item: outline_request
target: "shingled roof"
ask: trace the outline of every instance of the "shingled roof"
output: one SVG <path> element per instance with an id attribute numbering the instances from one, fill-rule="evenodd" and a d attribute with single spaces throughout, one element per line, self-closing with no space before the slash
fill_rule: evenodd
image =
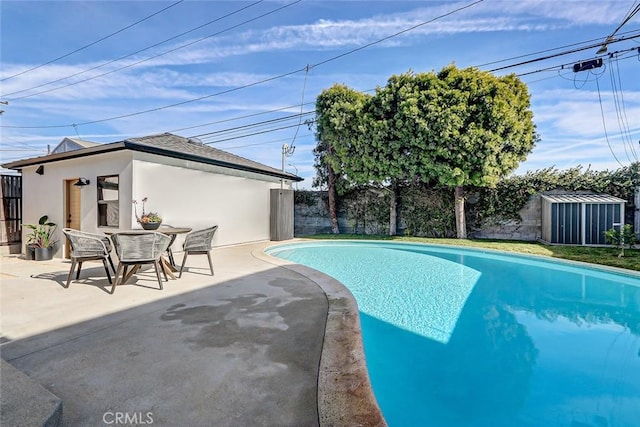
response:
<path id="1" fill-rule="evenodd" d="M 46 163 L 73 158 L 89 156 L 106 152 L 128 149 L 135 151 L 151 153 L 163 156 L 188 160 L 233 169 L 247 171 L 294 181 L 300 181 L 304 179 L 297 176 L 263 164 L 205 145 L 196 139 L 190 139 L 169 133 L 127 139 L 119 142 L 103 144 L 93 147 L 22 160 L 1 165 L 6 168 L 19 170 L 26 166 Z"/>

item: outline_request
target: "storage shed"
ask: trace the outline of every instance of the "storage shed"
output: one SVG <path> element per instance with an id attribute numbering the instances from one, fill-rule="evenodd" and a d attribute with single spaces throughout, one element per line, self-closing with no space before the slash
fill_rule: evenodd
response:
<path id="1" fill-rule="evenodd" d="M 621 226 L 624 222 L 624 211 L 625 200 L 607 194 L 543 194 L 541 198 L 541 237 L 544 242 L 555 244 L 597 245 L 606 245 L 604 232 L 612 228 Z"/>

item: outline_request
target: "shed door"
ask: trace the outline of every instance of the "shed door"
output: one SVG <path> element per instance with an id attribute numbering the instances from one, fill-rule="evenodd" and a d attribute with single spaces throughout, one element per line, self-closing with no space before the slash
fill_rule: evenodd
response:
<path id="1" fill-rule="evenodd" d="M 591 244 L 595 245 L 606 244 L 604 232 L 614 227 L 614 223 L 619 223 L 621 215 L 621 204 L 588 204 L 585 206 L 586 210 L 585 220 L 586 224 L 586 229 L 585 244 Z"/>
<path id="2" fill-rule="evenodd" d="M 580 235 L 581 227 L 581 211 L 579 203 L 553 203 L 551 206 L 551 243 L 568 244 L 582 244 Z"/>

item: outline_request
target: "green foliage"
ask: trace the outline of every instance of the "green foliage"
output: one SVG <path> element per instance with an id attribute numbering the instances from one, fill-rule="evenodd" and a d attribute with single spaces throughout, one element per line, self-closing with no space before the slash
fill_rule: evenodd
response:
<path id="1" fill-rule="evenodd" d="M 33 245 L 40 248 L 48 248 L 54 246 L 56 241 L 52 239 L 56 228 L 56 224 L 49 221 L 47 215 L 44 215 L 39 219 L 38 224 L 23 224 L 33 231 L 27 235 L 27 244 Z"/>
<path id="2" fill-rule="evenodd" d="M 404 236 L 441 237 L 451 237 L 455 236 L 455 217 L 453 207 L 454 205 L 453 194 L 445 189 L 441 188 L 430 188 L 424 185 L 413 185 L 402 190 L 401 195 L 401 201 L 400 216 L 405 227 Z"/>
<path id="3" fill-rule="evenodd" d="M 633 227 L 629 224 L 625 224 L 624 227 L 617 229 L 613 228 L 604 232 L 606 242 L 622 249 L 621 250 L 620 257 L 624 256 L 624 251 L 625 247 L 632 248 L 638 241 L 637 237 L 633 230 Z"/>
<path id="4" fill-rule="evenodd" d="M 327 166 L 341 178 L 335 184 L 339 195 L 355 185 L 370 185 L 394 189 L 414 183 L 437 182 L 445 186 L 495 186 L 501 177 L 515 169 L 531 150 L 537 138 L 535 132 L 527 87 L 514 75 L 499 77 L 472 68 L 458 69 L 454 66 L 447 66 L 438 73 L 407 73 L 390 77 L 385 87 L 378 88 L 373 96 L 364 95 L 341 85 L 336 85 L 320 94 L 316 103 L 318 142 L 315 152 L 318 175 L 315 184 L 330 181 L 327 171 Z M 391 218 L 393 222 L 396 198 L 390 198 Z M 396 226 L 391 222 L 389 229 L 393 230 Z"/>
<path id="5" fill-rule="evenodd" d="M 640 185 L 640 163 L 635 162 L 629 166 L 612 171 L 593 171 L 589 169 L 583 171 L 581 165 L 561 172 L 554 167 L 528 172 L 523 175 L 512 176 L 501 179 L 495 188 L 474 188 L 469 191 L 478 203 L 470 204 L 468 211 L 468 220 L 477 226 L 487 219 L 507 219 L 520 220 L 519 212 L 526 204 L 532 195 L 552 190 L 581 191 L 609 194 L 627 201 L 627 208 L 633 209 L 634 191 L 635 187 Z"/>
<path id="6" fill-rule="evenodd" d="M 314 196 L 315 192 L 302 190 L 296 190 L 294 193 L 294 204 L 297 205 L 312 206 L 316 204 L 316 199 Z"/>
<path id="7" fill-rule="evenodd" d="M 354 233 L 371 234 L 379 234 L 388 232 L 388 211 L 390 192 L 384 190 L 373 188 L 364 188 L 360 189 L 354 189 L 345 194 L 341 199 L 340 204 L 340 210 L 344 211 L 349 227 Z"/>
<path id="8" fill-rule="evenodd" d="M 472 68 L 458 69 L 454 66 L 447 66 L 437 74 L 439 80 L 443 82 L 444 89 L 439 96 L 439 102 L 442 106 L 442 112 L 437 113 L 446 119 L 446 124 L 440 126 L 433 136 L 433 143 L 441 149 L 434 162 L 437 167 L 437 177 L 440 183 L 447 186 L 463 186 L 492 187 L 496 185 L 501 177 L 517 168 L 519 162 L 523 161 L 533 148 L 537 138 L 533 121 L 533 114 L 530 109 L 530 98 L 527 87 L 514 74 L 500 77 Z M 438 117 L 434 117 L 426 120 L 433 121 Z"/>
<path id="9" fill-rule="evenodd" d="M 343 194 L 353 186 L 351 182 L 344 179 L 344 158 L 348 157 L 347 153 L 358 133 L 358 122 L 361 108 L 369 96 L 342 85 L 337 84 L 323 91 L 316 99 L 316 136 L 317 144 L 314 152 L 317 175 L 312 185 L 317 188 L 329 184 L 328 167 L 335 175 L 335 183 L 337 194 Z"/>

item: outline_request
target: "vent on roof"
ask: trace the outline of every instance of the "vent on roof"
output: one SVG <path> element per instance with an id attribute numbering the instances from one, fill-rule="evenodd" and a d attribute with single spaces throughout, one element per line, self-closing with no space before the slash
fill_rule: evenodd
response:
<path id="1" fill-rule="evenodd" d="M 193 144 L 200 145 L 204 145 L 204 144 L 201 139 L 194 137 L 192 137 L 188 139 L 188 142 Z"/>

